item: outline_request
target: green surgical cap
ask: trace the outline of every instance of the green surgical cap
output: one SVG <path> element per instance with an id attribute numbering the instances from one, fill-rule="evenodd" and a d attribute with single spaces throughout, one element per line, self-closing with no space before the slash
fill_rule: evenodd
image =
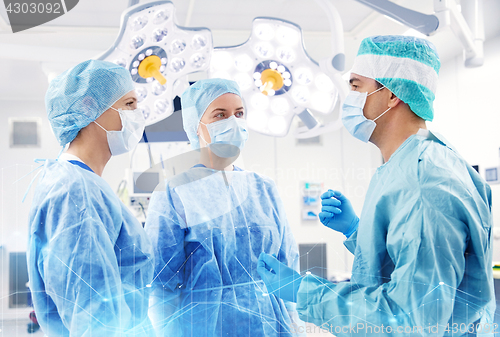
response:
<path id="1" fill-rule="evenodd" d="M 363 39 L 361 44 L 351 72 L 366 77 L 374 79 L 382 84 L 408 105 L 415 114 L 427 121 L 432 121 L 434 116 L 433 103 L 435 96 L 440 65 L 439 57 L 436 49 L 432 43 L 426 40 L 410 36 L 376 36 Z"/>
<path id="2" fill-rule="evenodd" d="M 66 71 L 51 81 L 45 99 L 48 118 L 58 142 L 63 146 L 74 140 L 80 130 L 94 121 L 117 101 L 135 88 L 134 83 L 127 69 L 110 62 L 95 60 L 88 60 Z"/>
<path id="3" fill-rule="evenodd" d="M 210 104 L 216 99 L 222 95 L 228 93 L 232 93 L 241 96 L 237 83 L 233 81 L 224 79 L 214 78 L 212 79 L 206 79 L 198 81 L 185 90 L 181 96 L 181 102 L 183 122 L 184 129 L 189 139 L 193 149 L 199 149 L 200 147 L 199 140 L 197 134 L 198 126 L 203 115 Z"/>

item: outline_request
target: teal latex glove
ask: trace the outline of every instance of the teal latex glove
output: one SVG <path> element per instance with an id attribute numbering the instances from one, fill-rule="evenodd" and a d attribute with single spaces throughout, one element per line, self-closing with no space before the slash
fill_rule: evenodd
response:
<path id="1" fill-rule="evenodd" d="M 262 252 L 259 257 L 257 267 L 257 271 L 266 285 L 268 292 L 274 294 L 284 300 L 292 302 L 297 302 L 297 294 L 302 278 L 299 273 L 279 261 L 273 256 Z"/>
<path id="2" fill-rule="evenodd" d="M 358 229 L 359 219 L 354 211 L 350 201 L 339 191 L 328 190 L 328 191 L 321 195 L 322 203 L 322 208 L 319 214 L 320 221 L 326 226 L 334 230 L 342 233 L 348 238 Z"/>

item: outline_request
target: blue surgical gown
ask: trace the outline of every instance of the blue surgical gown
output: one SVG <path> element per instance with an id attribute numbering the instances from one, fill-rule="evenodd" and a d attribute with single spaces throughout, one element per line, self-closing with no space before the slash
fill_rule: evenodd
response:
<path id="1" fill-rule="evenodd" d="M 140 224 L 120 201 L 107 183 L 100 177 L 91 171 L 66 161 L 46 160 L 35 193 L 29 217 L 30 223 L 29 241 L 27 254 L 30 288 L 38 321 L 48 337 L 67 336 L 75 337 L 84 336 L 142 336 L 155 336 L 148 315 L 149 294 L 154 268 L 154 262 L 151 244 Z"/>
<path id="2" fill-rule="evenodd" d="M 258 174 L 237 169 L 230 172 L 214 171 L 204 167 L 194 167 L 168 181 L 165 190 L 154 192 L 150 204 L 145 228 L 155 248 L 156 267 L 151 312 L 153 322 L 162 336 L 242 336 L 290 336 L 300 323 L 293 303 L 285 302 L 274 295 L 267 295 L 265 286 L 256 269 L 258 258 L 261 252 L 276 254 L 278 259 L 298 271 L 299 256 L 296 243 L 289 227 L 281 201 L 273 181 Z"/>
<path id="3" fill-rule="evenodd" d="M 393 335 L 400 326 L 398 336 L 428 335 L 435 336 L 461 335 L 465 332 L 482 333 L 491 332 L 495 307 L 492 271 L 491 196 L 490 188 L 471 166 L 440 136 L 422 131 L 424 135 L 413 135 L 404 142 L 385 164 L 379 167 L 371 181 L 360 218 L 358 231 L 344 243 L 354 255 L 352 281 L 333 284 L 310 274 L 303 279 L 298 294 L 297 309 L 301 319 L 323 327 L 339 336 L 352 335 Z M 418 333 L 418 327 L 422 327 L 422 333 Z"/>

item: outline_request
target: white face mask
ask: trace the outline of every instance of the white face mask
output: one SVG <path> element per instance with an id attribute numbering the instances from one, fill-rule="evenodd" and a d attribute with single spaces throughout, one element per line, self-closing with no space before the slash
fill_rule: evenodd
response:
<path id="1" fill-rule="evenodd" d="M 375 121 L 381 117 L 392 108 L 389 108 L 376 118 L 373 120 L 369 120 L 363 115 L 363 110 L 367 97 L 381 90 L 386 87 L 382 87 L 370 93 L 363 93 L 355 91 L 350 91 L 344 101 L 342 108 L 342 121 L 344 126 L 349 132 L 353 136 L 364 142 L 368 142 L 376 126 Z"/>
<path id="2" fill-rule="evenodd" d="M 205 125 L 211 138 L 211 143 L 206 142 L 206 141 L 200 133 L 201 138 L 207 143 L 209 148 L 219 157 L 224 158 L 229 158 L 238 155 L 240 150 L 242 150 L 248 138 L 248 130 L 246 120 L 232 116 L 229 118 L 208 124 L 201 122 L 199 123 Z"/>
<path id="3" fill-rule="evenodd" d="M 114 156 L 128 152 L 137 146 L 143 135 L 145 127 L 145 120 L 141 110 L 140 109 L 130 110 L 114 109 L 116 108 L 110 107 L 119 113 L 122 125 L 122 129 L 119 131 L 109 131 L 105 129 L 95 121 L 93 122 L 104 130 L 107 134 L 108 145 L 111 153 Z"/>

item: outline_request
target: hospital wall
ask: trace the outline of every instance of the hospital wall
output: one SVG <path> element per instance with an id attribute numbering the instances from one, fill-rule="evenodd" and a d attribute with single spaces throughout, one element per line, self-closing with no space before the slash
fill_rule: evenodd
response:
<path id="1" fill-rule="evenodd" d="M 485 56 L 484 65 L 478 68 L 468 69 L 463 66 L 463 57 L 459 55 L 443 63 L 439 77 L 439 82 L 435 107 L 435 120 L 429 124 L 429 128 L 441 133 L 471 165 L 479 165 L 480 173 L 484 178 L 484 169 L 486 168 L 500 165 L 500 108 L 498 101 L 500 90 L 500 36 L 486 41 L 484 52 Z M 500 261 L 500 185 L 491 185 L 493 202 L 492 206 L 495 238 L 493 246 L 493 261 Z"/>
<path id="2" fill-rule="evenodd" d="M 32 170 L 38 166 L 32 159 L 39 158 L 51 158 L 57 155 L 58 148 L 57 143 L 48 125 L 44 108 L 43 100 L 8 100 L 2 99 L 0 103 L 0 149 L 0 244 L 0 310 L 4 319 L 8 319 L 12 317 L 26 317 L 26 309 L 8 309 L 9 299 L 9 253 L 26 251 L 28 232 L 28 215 L 33 188 L 24 203 L 20 202 L 26 192 L 34 174 L 29 174 Z M 40 138 L 41 142 L 41 148 L 10 148 L 9 131 L 9 117 L 30 118 L 37 117 L 41 118 L 42 122 Z M 24 179 L 18 180 L 27 174 Z"/>

